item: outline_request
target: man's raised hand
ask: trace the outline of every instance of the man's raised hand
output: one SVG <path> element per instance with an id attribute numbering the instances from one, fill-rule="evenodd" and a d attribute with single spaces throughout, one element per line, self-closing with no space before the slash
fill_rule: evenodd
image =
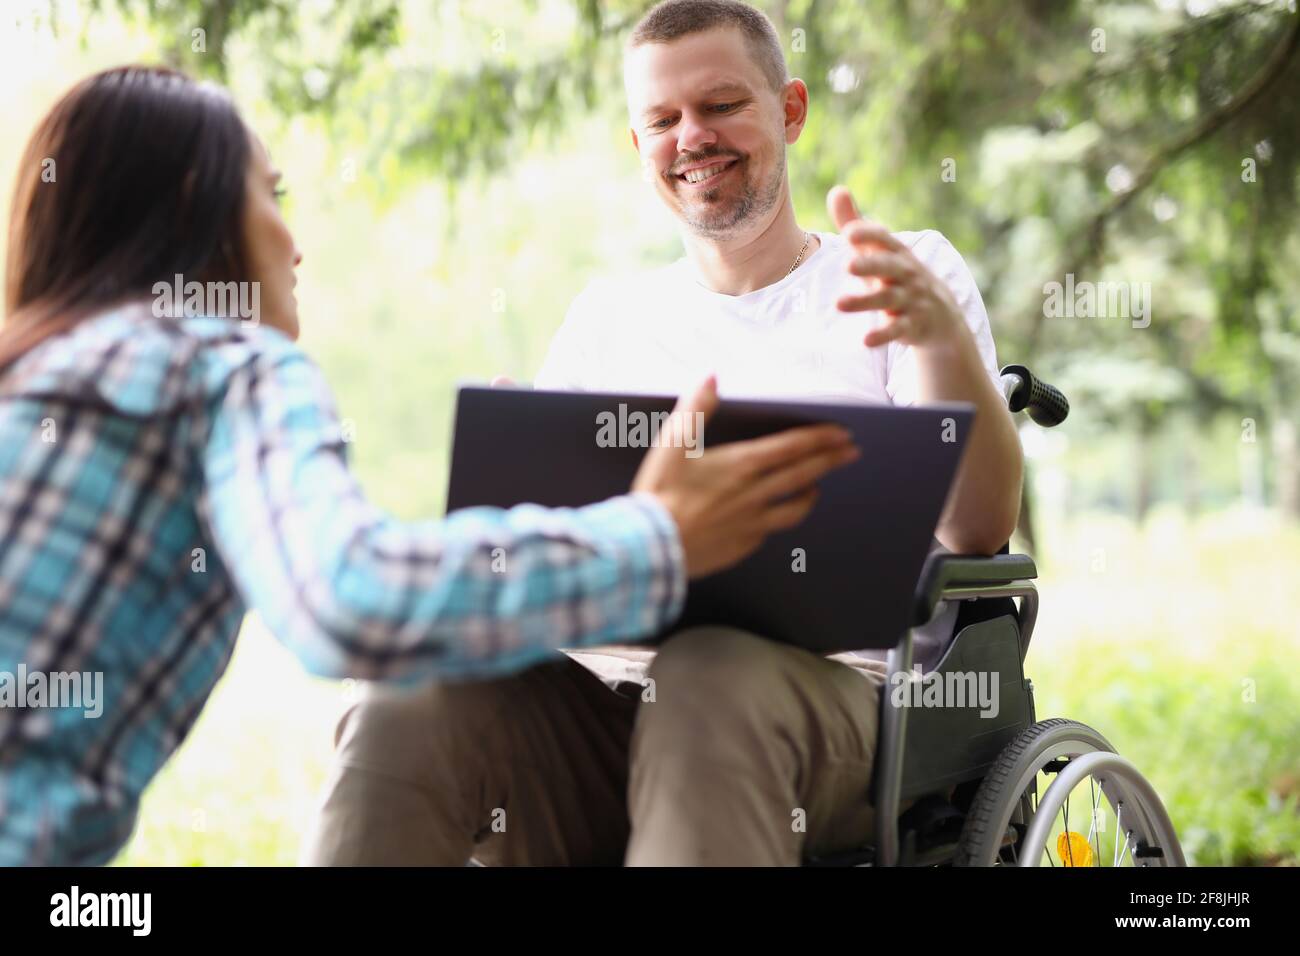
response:
<path id="1" fill-rule="evenodd" d="M 841 296 L 836 307 L 843 312 L 881 311 L 886 320 L 866 334 L 864 342 L 867 346 L 876 347 L 896 340 L 903 344 L 921 346 L 948 340 L 965 328 L 962 314 L 950 290 L 901 242 L 882 225 L 862 218 L 849 191 L 844 186 L 835 186 L 828 192 L 827 203 L 830 216 L 841 233 L 853 246 L 854 254 L 848 272 L 863 279 L 863 292 Z"/>

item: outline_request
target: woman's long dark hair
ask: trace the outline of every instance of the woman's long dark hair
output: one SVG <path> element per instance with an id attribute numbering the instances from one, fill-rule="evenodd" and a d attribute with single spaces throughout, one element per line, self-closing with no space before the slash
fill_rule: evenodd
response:
<path id="1" fill-rule="evenodd" d="M 97 311 L 135 299 L 150 298 L 156 281 L 172 282 L 176 274 L 202 281 L 246 280 L 242 235 L 242 214 L 251 145 L 249 134 L 229 95 L 220 88 L 163 67 L 125 66 L 94 74 L 66 93 L 37 127 L 20 162 L 11 211 L 4 291 L 5 323 L 0 332 L 0 372 L 36 345 Z"/>

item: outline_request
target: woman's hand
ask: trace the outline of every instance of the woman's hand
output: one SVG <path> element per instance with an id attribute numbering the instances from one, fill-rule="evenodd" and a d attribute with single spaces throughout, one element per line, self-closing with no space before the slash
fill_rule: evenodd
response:
<path id="1" fill-rule="evenodd" d="M 704 447 L 702 428 L 719 405 L 715 380 L 712 376 L 692 394 L 681 397 L 661 434 L 660 443 L 649 450 L 634 480 L 632 491 L 654 494 L 675 519 L 686 557 L 687 574 L 694 579 L 732 566 L 756 550 L 769 533 L 797 526 L 807 515 L 817 499 L 816 482 L 832 470 L 860 457 L 848 431 L 836 425 L 804 426 L 756 439 Z M 687 454 L 695 448 L 704 450 L 694 458 Z"/>

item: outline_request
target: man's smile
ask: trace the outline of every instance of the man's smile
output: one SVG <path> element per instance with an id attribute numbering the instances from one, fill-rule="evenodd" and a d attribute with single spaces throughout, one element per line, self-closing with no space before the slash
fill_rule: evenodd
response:
<path id="1" fill-rule="evenodd" d="M 738 162 L 737 158 L 730 158 L 714 159 L 687 167 L 684 171 L 675 174 L 675 178 L 681 183 L 692 186 L 708 185 L 712 186 L 718 178 Z"/>

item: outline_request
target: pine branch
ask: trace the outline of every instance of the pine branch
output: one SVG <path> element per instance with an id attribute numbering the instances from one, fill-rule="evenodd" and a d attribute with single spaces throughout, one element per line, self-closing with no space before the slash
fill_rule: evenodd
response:
<path id="1" fill-rule="evenodd" d="M 1115 194 L 1068 243 L 1062 266 L 1052 273 L 1053 277 L 1082 271 L 1096 260 L 1104 247 L 1105 227 L 1155 180 L 1161 172 L 1183 154 L 1210 138 L 1261 96 L 1281 75 L 1300 48 L 1300 9 L 1290 16 L 1289 27 L 1262 68 L 1226 103 L 1208 113 L 1152 155 L 1135 178 L 1131 188 Z M 1034 314 L 1027 340 L 1027 352 L 1031 356 L 1035 355 L 1043 323 L 1041 310 Z"/>

